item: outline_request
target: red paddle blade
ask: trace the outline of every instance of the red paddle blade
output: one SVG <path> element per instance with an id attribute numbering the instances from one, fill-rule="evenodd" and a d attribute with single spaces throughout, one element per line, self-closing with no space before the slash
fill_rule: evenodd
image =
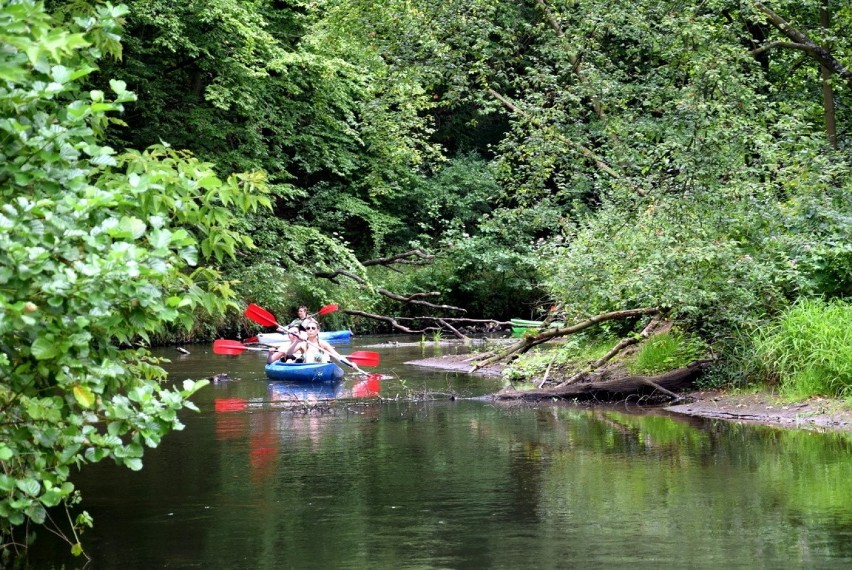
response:
<path id="1" fill-rule="evenodd" d="M 248 348 L 238 341 L 222 339 L 216 339 L 213 344 L 213 351 L 215 354 L 234 355 L 239 355 Z"/>
<path id="2" fill-rule="evenodd" d="M 378 352 L 362 351 L 356 351 L 346 356 L 347 359 L 361 366 L 378 366 L 380 363 L 380 356 Z"/>
<path id="3" fill-rule="evenodd" d="M 253 336 L 248 338 L 244 339 L 244 343 L 248 344 L 252 344 L 260 342 L 257 336 Z"/>
<path id="4" fill-rule="evenodd" d="M 339 310 L 339 306 L 336 304 L 330 304 L 320 308 L 317 314 L 320 315 L 324 315 L 335 312 Z"/>
<path id="5" fill-rule="evenodd" d="M 244 314 L 251 320 L 263 326 L 279 326 L 273 314 L 255 304 L 250 304 L 247 308 Z"/>

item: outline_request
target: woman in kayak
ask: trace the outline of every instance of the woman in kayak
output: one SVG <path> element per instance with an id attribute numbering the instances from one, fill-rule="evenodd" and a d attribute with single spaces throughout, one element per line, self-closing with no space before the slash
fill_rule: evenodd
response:
<path id="1" fill-rule="evenodd" d="M 319 338 L 319 326 L 317 321 L 310 317 L 301 322 L 307 335 L 307 340 L 303 342 L 306 346 L 304 353 L 304 362 L 329 362 L 332 358 L 355 369 L 362 374 L 367 374 L 355 364 L 341 355 L 326 341 Z"/>

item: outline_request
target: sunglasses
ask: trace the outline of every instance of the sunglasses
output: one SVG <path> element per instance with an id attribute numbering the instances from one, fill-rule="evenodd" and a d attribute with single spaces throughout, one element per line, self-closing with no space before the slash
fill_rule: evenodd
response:
<path id="1" fill-rule="evenodd" d="M 305 327 L 305 330 L 309 331 L 310 330 L 318 330 L 318 327 L 312 327 L 308 326 L 310 327 Z"/>

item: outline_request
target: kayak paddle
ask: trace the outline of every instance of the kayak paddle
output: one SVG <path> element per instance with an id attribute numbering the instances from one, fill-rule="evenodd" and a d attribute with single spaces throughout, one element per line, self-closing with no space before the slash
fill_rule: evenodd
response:
<path id="1" fill-rule="evenodd" d="M 247 350 L 268 352 L 267 348 L 250 347 L 238 341 L 222 339 L 216 339 L 213 344 L 213 350 L 215 354 L 233 355 L 237 355 Z M 380 363 L 380 356 L 378 352 L 362 351 L 357 351 L 347 356 L 340 355 L 345 359 L 357 363 L 364 366 L 378 366 Z"/>
<path id="2" fill-rule="evenodd" d="M 251 320 L 263 326 L 273 326 L 280 327 L 273 314 L 255 304 L 250 304 L 245 311 L 245 316 Z"/>
<path id="3" fill-rule="evenodd" d="M 321 316 L 338 311 L 340 307 L 336 304 L 330 304 L 324 306 L 320 308 L 316 314 Z"/>
<path id="4" fill-rule="evenodd" d="M 343 357 L 364 366 L 378 366 L 380 363 L 380 356 L 378 352 L 362 351 L 357 351 Z"/>
<path id="5" fill-rule="evenodd" d="M 222 339 L 218 339 L 213 342 L 213 351 L 215 354 L 234 355 L 238 355 L 247 350 L 268 352 L 268 348 L 254 347 L 249 347 L 238 341 Z"/>
<path id="6" fill-rule="evenodd" d="M 244 314 L 247 317 L 258 324 L 265 326 L 274 326 L 280 329 L 283 326 L 278 323 L 273 314 L 266 310 L 255 304 L 250 304 L 247 308 Z M 340 309 L 336 303 L 322 306 L 316 314 L 320 315 L 324 315 L 335 312 Z"/>

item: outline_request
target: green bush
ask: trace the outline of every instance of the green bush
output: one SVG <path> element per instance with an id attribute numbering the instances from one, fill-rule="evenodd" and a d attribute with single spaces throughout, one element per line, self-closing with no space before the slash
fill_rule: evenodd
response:
<path id="1" fill-rule="evenodd" d="M 235 228 L 237 216 L 270 205 L 262 172 L 218 177 L 212 165 L 164 145 L 120 152 L 101 143 L 104 130 L 134 97 L 123 81 L 109 80 L 109 92 L 87 88 L 82 81 L 95 71 L 98 54 L 120 55 L 118 24 L 128 9 L 103 3 L 92 18 L 78 18 L 59 28 L 40 3 L 24 0 L 0 3 L 3 52 L 0 61 L 0 313 L 0 567 L 22 545 L 30 543 L 38 526 L 66 540 L 75 556 L 84 554 L 79 534 L 93 522 L 85 510 L 74 516 L 81 499 L 71 476 L 85 465 L 108 459 L 132 470 L 141 470 L 145 447 L 155 448 L 169 431 L 183 429 L 179 411 L 199 409 L 188 399 L 208 381 L 167 382 L 166 372 L 144 346 L 165 327 L 193 328 L 198 311 L 215 316 L 235 306 L 233 293 L 216 267 L 252 242 Z M 65 516 L 49 515 L 53 508 L 66 508 Z"/>

